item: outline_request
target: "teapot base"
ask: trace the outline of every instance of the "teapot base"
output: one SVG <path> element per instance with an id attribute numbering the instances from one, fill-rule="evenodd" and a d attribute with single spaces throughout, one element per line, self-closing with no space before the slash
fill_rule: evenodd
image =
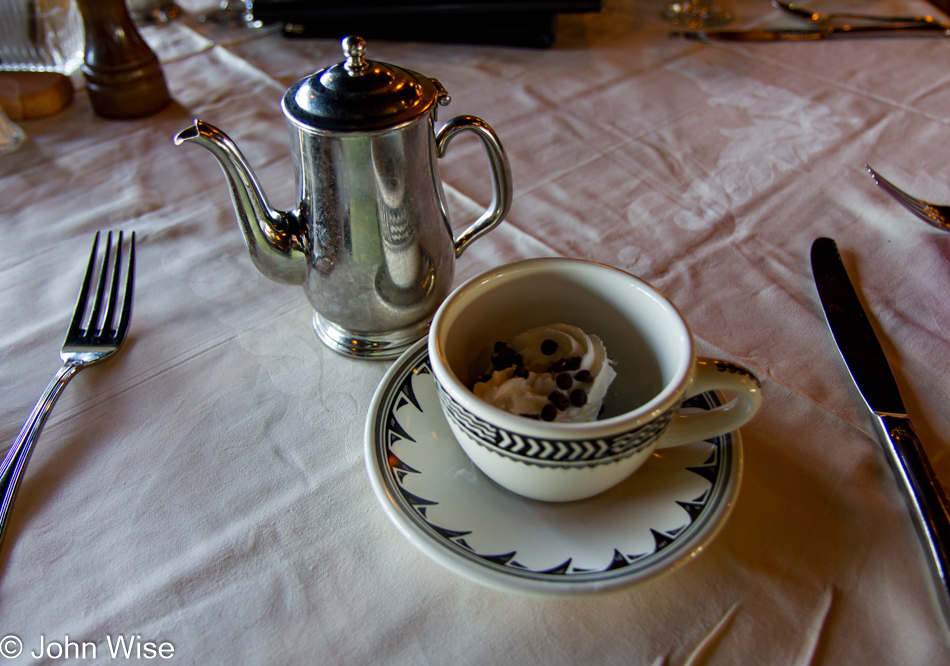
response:
<path id="1" fill-rule="evenodd" d="M 398 358 L 415 342 L 428 334 L 431 318 L 401 329 L 379 333 L 370 334 L 353 332 L 327 320 L 315 311 L 313 317 L 313 326 L 320 340 L 334 351 L 348 357 L 375 360 L 382 360 Z"/>

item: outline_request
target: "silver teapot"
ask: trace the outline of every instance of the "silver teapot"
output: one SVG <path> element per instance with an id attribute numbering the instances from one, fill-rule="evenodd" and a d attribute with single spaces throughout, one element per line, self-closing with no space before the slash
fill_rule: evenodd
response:
<path id="1" fill-rule="evenodd" d="M 312 320 L 319 338 L 332 349 L 352 357 L 393 358 L 426 333 L 432 316 L 452 288 L 455 262 L 469 244 L 498 225 L 511 207 L 512 187 L 510 168 L 502 145 L 489 125 L 474 116 L 458 116 L 435 131 L 437 107 L 448 104 L 451 97 L 437 80 L 388 64 L 364 59 L 365 41 L 355 36 L 342 39 L 345 60 L 302 79 L 287 89 L 281 105 L 289 126 L 299 200 L 297 210 L 274 211 L 240 150 L 221 130 L 199 120 L 175 136 L 175 143 L 194 142 L 210 150 L 224 171 L 245 243 L 256 266 L 265 276 L 279 282 L 302 285 L 315 312 Z M 493 190 L 490 208 L 455 236 L 449 221 L 436 159 L 443 156 L 451 138 L 464 131 L 472 131 L 482 141 L 489 159 Z"/>

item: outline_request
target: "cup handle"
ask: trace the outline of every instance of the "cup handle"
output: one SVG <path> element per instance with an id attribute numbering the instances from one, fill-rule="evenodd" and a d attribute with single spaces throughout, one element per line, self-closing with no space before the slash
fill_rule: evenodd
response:
<path id="1" fill-rule="evenodd" d="M 492 185 L 492 199 L 490 207 L 479 217 L 467 226 L 463 232 L 454 238 L 456 258 L 460 257 L 467 245 L 492 229 L 500 223 L 510 209 L 513 189 L 510 167 L 506 154 L 497 136 L 488 124 L 479 118 L 472 116 L 459 116 L 447 122 L 438 132 L 435 137 L 438 157 L 443 157 L 449 142 L 457 134 L 464 131 L 472 131 L 479 137 L 485 148 L 491 169 Z"/>
<path id="2" fill-rule="evenodd" d="M 757 411 L 762 401 L 761 383 L 751 371 L 739 365 L 726 361 L 707 358 L 697 358 L 693 377 L 684 397 L 686 399 L 710 390 L 722 390 L 734 392 L 735 396 L 725 404 L 708 411 L 687 415 L 677 414 L 656 447 L 666 448 L 707 439 L 735 430 L 747 422 Z"/>

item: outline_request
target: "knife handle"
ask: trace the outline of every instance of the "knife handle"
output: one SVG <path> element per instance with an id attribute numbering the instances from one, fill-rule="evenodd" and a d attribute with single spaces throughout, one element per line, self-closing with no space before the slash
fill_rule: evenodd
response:
<path id="1" fill-rule="evenodd" d="M 827 28 L 829 35 L 835 34 L 840 35 L 848 34 L 872 36 L 876 35 L 905 33 L 909 34 L 918 33 L 948 33 L 950 26 L 940 23 L 931 23 L 915 24 L 897 22 L 888 24 L 868 25 L 849 25 Z"/>
<path id="2" fill-rule="evenodd" d="M 878 415 L 878 420 L 888 443 L 888 452 L 909 501 L 921 537 L 925 544 L 929 561 L 942 588 L 941 601 L 944 612 L 950 616 L 950 504 L 934 472 L 909 419 L 903 417 L 887 415 Z"/>

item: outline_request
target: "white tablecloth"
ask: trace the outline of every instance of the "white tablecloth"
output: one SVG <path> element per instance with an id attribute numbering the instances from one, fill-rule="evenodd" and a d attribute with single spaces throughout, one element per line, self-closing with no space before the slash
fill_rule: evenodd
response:
<path id="1" fill-rule="evenodd" d="M 677 304 L 694 328 L 699 352 L 747 363 L 764 379 L 764 408 L 742 431 L 745 473 L 733 513 L 717 538 L 686 566 L 620 593 L 577 600 L 533 599 L 486 589 L 432 563 L 389 523 L 369 485 L 363 461 L 363 422 L 388 363 L 346 360 L 317 341 L 304 292 L 269 281 L 253 268 L 238 231 L 221 172 L 207 152 L 171 141 L 195 116 L 223 128 L 239 144 L 277 207 L 294 207 L 294 175 L 279 98 L 292 81 L 342 59 L 337 40 L 287 40 L 274 33 L 244 42 L 196 31 L 194 20 L 143 31 L 162 58 L 174 105 L 145 120 L 111 121 L 94 116 L 83 89 L 62 114 L 22 124 L 30 141 L 0 160 L 0 440 L 11 443 L 52 373 L 95 229 L 135 230 L 138 242 L 135 308 L 130 338 L 115 359 L 78 375 L 64 392 L 35 450 L 0 555 L 0 637 L 17 636 L 25 646 L 17 665 L 43 642 L 97 642 L 99 663 L 110 662 L 106 642 L 133 635 L 173 645 L 175 664 L 527 664 L 936 664 L 950 661 L 948 638 L 909 512 L 828 332 L 811 276 L 808 248 L 817 236 L 834 236 L 869 308 L 925 448 L 943 484 L 950 484 L 950 416 L 947 373 L 950 351 L 950 235 L 924 225 L 881 192 L 863 169 L 866 162 L 921 197 L 950 202 L 950 45 L 936 38 L 713 46 L 669 38 L 660 0 L 605 0 L 602 14 L 560 17 L 557 44 L 548 50 L 370 40 L 367 55 L 437 77 L 453 96 L 441 115 L 478 114 L 494 127 L 510 156 L 516 195 L 506 222 L 467 251 L 457 266 L 456 282 L 504 262 L 545 255 L 580 257 L 628 270 L 657 286 Z M 455 224 L 475 215 L 489 196 L 488 170 L 478 142 L 459 138 L 440 165 Z M 737 27 L 796 24 L 762 0 L 732 0 Z M 936 13 L 929 4 L 911 0 L 863 3 L 864 9 Z"/>

